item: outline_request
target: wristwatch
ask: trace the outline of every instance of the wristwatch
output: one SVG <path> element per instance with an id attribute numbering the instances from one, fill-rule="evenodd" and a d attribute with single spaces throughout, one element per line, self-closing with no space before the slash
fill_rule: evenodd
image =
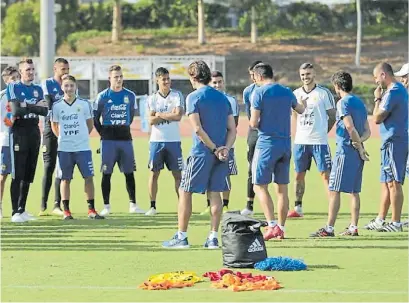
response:
<path id="1" fill-rule="evenodd" d="M 382 98 L 376 98 L 375 97 L 374 102 L 378 102 L 382 100 Z"/>
<path id="2" fill-rule="evenodd" d="M 212 151 L 212 153 L 215 153 L 217 151 L 217 147 L 215 147 Z"/>

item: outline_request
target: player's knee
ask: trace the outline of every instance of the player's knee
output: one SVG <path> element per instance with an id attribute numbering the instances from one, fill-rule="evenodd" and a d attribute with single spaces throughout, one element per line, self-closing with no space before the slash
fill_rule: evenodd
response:
<path id="1" fill-rule="evenodd" d="M 276 187 L 276 194 L 282 196 L 288 196 L 288 185 L 286 184 L 277 184 Z"/>
<path id="2" fill-rule="evenodd" d="M 61 181 L 61 185 L 64 186 L 65 185 L 69 185 L 71 181 L 71 180 L 66 179 L 62 179 Z"/>
<path id="3" fill-rule="evenodd" d="M 6 183 L 7 175 L 5 175 L 1 174 L 0 177 L 0 182 L 2 186 L 3 188 L 4 186 L 5 181 Z"/>
<path id="4" fill-rule="evenodd" d="M 301 182 L 305 180 L 305 177 L 306 173 L 304 172 L 299 172 L 301 173 L 296 173 L 295 175 L 295 179 L 297 182 Z"/>
<path id="5" fill-rule="evenodd" d="M 173 171 L 172 174 L 175 180 L 176 181 L 180 182 L 182 178 L 181 173 L 180 171 Z"/>
<path id="6" fill-rule="evenodd" d="M 134 176 L 133 172 L 131 173 L 125 174 L 124 173 L 125 177 L 127 183 L 133 181 L 134 181 Z"/>
<path id="7" fill-rule="evenodd" d="M 330 189 L 329 194 L 330 199 L 337 197 L 339 194 L 340 196 L 340 192 L 338 191 L 331 190 Z"/>
<path id="8" fill-rule="evenodd" d="M 84 178 L 85 184 L 92 184 L 93 182 L 93 177 L 92 176 Z"/>
<path id="9" fill-rule="evenodd" d="M 44 162 L 44 172 L 48 175 L 52 175 L 55 168 L 55 165 L 51 164 L 53 163 L 48 162 Z"/>
<path id="10" fill-rule="evenodd" d="M 150 176 L 151 176 L 152 179 L 156 181 L 158 180 L 160 173 L 160 171 L 152 171 Z"/>
<path id="11" fill-rule="evenodd" d="M 253 187 L 253 189 L 255 193 L 259 193 L 267 190 L 267 186 L 269 185 L 264 185 L 254 184 Z"/>
<path id="12" fill-rule="evenodd" d="M 102 179 L 106 181 L 110 181 L 112 174 L 103 174 L 102 177 Z"/>
<path id="13" fill-rule="evenodd" d="M 397 192 L 401 190 L 402 188 L 402 184 L 394 180 L 395 181 L 388 182 L 387 185 L 390 192 Z"/>

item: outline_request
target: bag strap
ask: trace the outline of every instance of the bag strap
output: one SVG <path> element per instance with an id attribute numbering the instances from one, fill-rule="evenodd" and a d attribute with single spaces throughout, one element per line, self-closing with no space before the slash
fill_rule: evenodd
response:
<path id="1" fill-rule="evenodd" d="M 260 232 L 261 227 L 266 226 L 267 226 L 267 223 L 265 222 L 261 222 L 254 224 L 250 226 L 249 227 L 250 230 L 254 233 L 258 232 L 259 230 Z"/>

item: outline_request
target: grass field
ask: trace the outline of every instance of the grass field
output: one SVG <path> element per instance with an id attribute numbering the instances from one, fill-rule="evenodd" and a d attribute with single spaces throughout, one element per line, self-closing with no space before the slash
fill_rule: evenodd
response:
<path id="1" fill-rule="evenodd" d="M 190 225 L 189 234 L 190 250 L 178 251 L 168 251 L 161 248 L 161 242 L 170 238 L 176 230 L 176 210 L 177 202 L 170 173 L 166 171 L 161 175 L 157 203 L 159 214 L 156 218 L 127 214 L 128 202 L 123 176 L 117 172 L 113 179 L 111 201 L 114 214 L 106 220 L 94 221 L 86 219 L 87 206 L 83 194 L 83 182 L 77 170 L 72 185 L 72 212 L 77 220 L 66 222 L 54 217 L 48 217 L 19 225 L 11 225 L 8 186 L 5 197 L 4 212 L 7 216 L 2 223 L 1 301 L 59 302 L 100 301 L 122 302 L 143 301 L 300 301 L 316 302 L 321 301 L 402 301 L 408 302 L 408 233 L 375 233 L 360 229 L 361 236 L 356 238 L 309 239 L 307 235 L 326 223 L 327 201 L 324 188 L 315 168 L 308 175 L 304 204 L 305 218 L 286 222 L 286 240 L 267 242 L 269 256 L 287 256 L 304 259 L 310 269 L 302 272 L 272 272 L 284 288 L 280 290 L 237 293 L 212 289 L 209 282 L 201 283 L 192 288 L 166 291 L 145 291 L 137 289 L 137 285 L 153 274 L 177 270 L 192 270 L 200 274 L 222 268 L 221 250 L 207 251 L 202 248 L 208 229 L 209 218 L 197 216 L 206 204 L 205 196 L 194 195 L 193 216 Z M 360 227 L 376 215 L 379 201 L 379 140 L 371 139 L 367 145 L 372 161 L 366 165 L 364 175 Z M 246 201 L 246 139 L 240 138 L 236 145 L 238 163 L 240 175 L 232 178 L 233 189 L 230 209 L 242 209 Z M 138 169 L 136 174 L 137 186 L 137 196 L 140 206 L 147 209 L 149 205 L 147 189 L 147 169 L 148 145 L 146 137 L 134 140 Z M 38 214 L 41 195 L 42 164 L 39 160 L 37 178 L 30 191 L 27 208 L 30 213 Z M 349 202 L 345 195 L 336 227 L 338 233 L 349 224 Z M 95 178 L 97 210 L 103 206 L 99 185 L 101 177 L 98 171 Z M 182 145 L 187 156 L 191 141 L 185 138 Z M 94 153 L 94 166 L 99 167 L 101 158 Z M 257 217 L 262 218 L 259 205 L 255 203 Z M 405 212 L 407 217 L 407 196 L 405 196 Z M 93 139 L 94 151 L 99 141 Z M 293 202 L 293 194 L 291 189 L 290 198 Z"/>

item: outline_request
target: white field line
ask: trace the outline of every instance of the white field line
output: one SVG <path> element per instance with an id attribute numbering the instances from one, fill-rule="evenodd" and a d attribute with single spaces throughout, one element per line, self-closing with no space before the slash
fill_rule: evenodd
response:
<path id="1" fill-rule="evenodd" d="M 137 287 L 115 286 L 64 286 L 42 285 L 4 285 L 0 288 L 7 289 L 7 288 L 12 289 L 79 289 L 90 290 L 113 291 L 138 290 Z M 338 290 L 334 289 L 330 290 L 310 289 L 281 289 L 276 291 L 280 293 L 317 293 L 340 294 L 366 294 L 370 295 L 379 294 L 402 295 L 408 295 L 408 291 L 388 291 L 376 290 L 372 291 Z M 183 291 L 203 291 L 208 292 L 209 290 L 216 291 L 223 291 L 223 290 L 211 288 L 200 288 L 188 287 L 183 289 Z M 174 291 L 178 289 L 172 290 Z"/>

